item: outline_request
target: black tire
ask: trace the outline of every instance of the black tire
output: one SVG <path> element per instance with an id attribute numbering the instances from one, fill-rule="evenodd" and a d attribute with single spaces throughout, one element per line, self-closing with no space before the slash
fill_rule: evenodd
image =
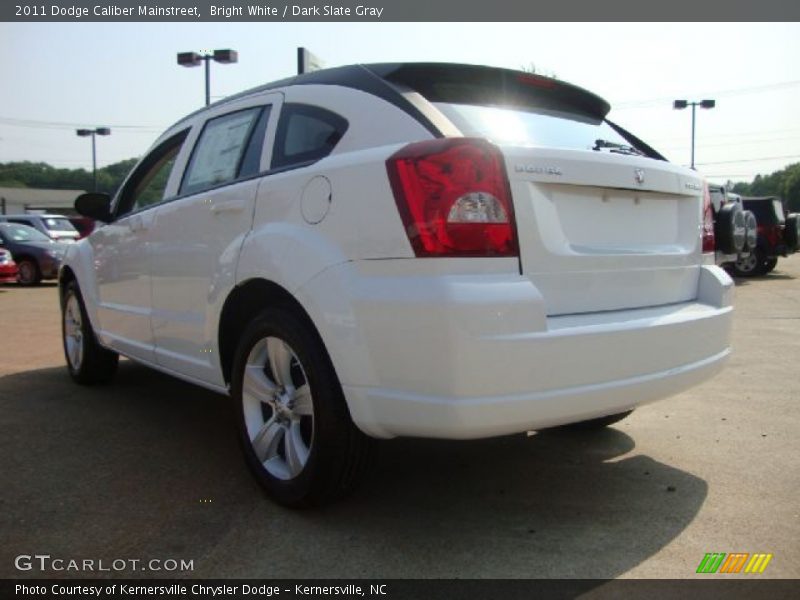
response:
<path id="1" fill-rule="evenodd" d="M 20 285 L 29 286 L 38 285 L 41 281 L 42 277 L 41 272 L 37 263 L 34 259 L 28 258 L 24 258 L 17 262 L 18 270 L 17 280 Z"/>
<path id="2" fill-rule="evenodd" d="M 762 265 L 762 270 L 764 274 L 772 272 L 775 268 L 778 262 L 778 258 L 774 257 L 765 260 Z"/>
<path id="3" fill-rule="evenodd" d="M 62 299 L 62 340 L 68 372 L 74 381 L 82 385 L 90 385 L 109 382 L 117 371 L 119 355 L 102 347 L 98 342 L 88 317 L 78 285 L 74 280 L 66 285 Z"/>
<path id="4" fill-rule="evenodd" d="M 596 430 L 607 427 L 624 419 L 632 413 L 633 409 L 620 413 L 597 418 L 565 425 L 564 427 L 569 429 L 581 431 Z"/>
<path id="5" fill-rule="evenodd" d="M 758 235 L 757 228 L 757 219 L 752 211 L 747 210 L 744 211 L 746 232 L 745 235 L 745 240 L 744 251 L 747 252 L 754 250 L 757 246 L 757 239 Z"/>
<path id="6" fill-rule="evenodd" d="M 746 226 L 745 217 L 740 205 L 737 203 L 728 203 L 721 207 L 715 218 L 715 230 L 716 246 L 719 251 L 725 254 L 735 254 L 741 252 L 745 243 Z"/>
<path id="7" fill-rule="evenodd" d="M 786 218 L 784 232 L 784 239 L 789 253 L 796 252 L 800 247 L 800 214 L 796 213 L 792 213 Z"/>
<path id="8" fill-rule="evenodd" d="M 734 263 L 733 268 L 734 275 L 741 277 L 750 277 L 759 276 L 764 274 L 764 264 L 767 259 L 761 249 L 757 247 L 756 249 L 752 250 L 748 256 L 741 258 Z"/>
<path id="9" fill-rule="evenodd" d="M 321 340 L 307 320 L 284 308 L 275 308 L 263 312 L 248 325 L 237 347 L 232 372 L 232 393 L 240 442 L 248 465 L 258 481 L 273 499 L 284 506 L 299 508 L 324 505 L 339 499 L 355 489 L 366 470 L 372 441 L 353 424 L 336 373 Z"/>

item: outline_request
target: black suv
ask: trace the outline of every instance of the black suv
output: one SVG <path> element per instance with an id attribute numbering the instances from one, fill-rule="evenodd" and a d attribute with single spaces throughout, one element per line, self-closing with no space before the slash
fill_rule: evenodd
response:
<path id="1" fill-rule="evenodd" d="M 775 268 L 779 256 L 787 256 L 797 251 L 800 244 L 800 214 L 795 213 L 787 215 L 783 202 L 780 198 L 772 196 L 758 197 L 742 198 L 743 207 L 756 215 L 758 234 L 756 248 L 749 256 L 742 258 L 735 263 L 733 269 L 735 276 L 752 276 L 763 275 L 770 272 Z"/>

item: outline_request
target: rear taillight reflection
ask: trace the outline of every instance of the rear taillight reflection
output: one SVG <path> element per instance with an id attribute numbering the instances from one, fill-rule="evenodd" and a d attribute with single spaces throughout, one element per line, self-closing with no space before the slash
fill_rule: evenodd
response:
<path id="1" fill-rule="evenodd" d="M 396 202 L 410 242 L 417 257 L 474 256 L 519 256 L 512 201 L 502 155 L 498 148 L 484 140 L 465 138 L 448 138 L 415 143 L 404 147 L 387 160 L 387 168 Z"/>
<path id="2" fill-rule="evenodd" d="M 702 253 L 711 253 L 715 251 L 714 219 L 711 199 L 708 185 L 704 183 L 703 217 L 703 221 L 701 233 L 702 245 Z"/>

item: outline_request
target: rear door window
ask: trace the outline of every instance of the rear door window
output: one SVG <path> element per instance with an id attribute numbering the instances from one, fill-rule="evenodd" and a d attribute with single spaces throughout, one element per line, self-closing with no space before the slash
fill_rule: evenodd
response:
<path id="1" fill-rule="evenodd" d="M 248 174 L 252 174 L 254 165 L 256 173 L 260 155 L 260 145 L 256 141 L 251 149 L 248 145 L 249 140 L 260 137 L 252 135 L 258 121 L 266 123 L 266 117 L 259 119 L 266 110 L 262 107 L 254 107 L 221 116 L 210 120 L 206 123 L 193 151 L 189 164 L 185 172 L 180 192 L 182 195 L 195 193 L 230 182 L 238 178 L 243 164 L 247 167 Z"/>
<path id="2" fill-rule="evenodd" d="M 283 106 L 278 124 L 271 168 L 278 168 L 309 163 L 320 159 L 330 154 L 348 128 L 347 120 L 333 112 L 314 106 L 290 103 Z"/>

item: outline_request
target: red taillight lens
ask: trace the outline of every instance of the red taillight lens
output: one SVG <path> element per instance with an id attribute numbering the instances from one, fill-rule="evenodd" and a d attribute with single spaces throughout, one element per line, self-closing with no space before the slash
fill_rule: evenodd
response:
<path id="1" fill-rule="evenodd" d="M 702 253 L 710 253 L 715 251 L 715 244 L 714 223 L 712 205 L 708 184 L 704 184 L 703 219 L 702 231 L 701 235 L 702 243 Z"/>
<path id="2" fill-rule="evenodd" d="M 447 138 L 410 144 L 387 159 L 387 168 L 394 196 L 410 242 L 417 257 L 492 256 L 519 256 L 511 194 L 502 155 L 498 148 L 484 140 L 465 138 Z"/>

